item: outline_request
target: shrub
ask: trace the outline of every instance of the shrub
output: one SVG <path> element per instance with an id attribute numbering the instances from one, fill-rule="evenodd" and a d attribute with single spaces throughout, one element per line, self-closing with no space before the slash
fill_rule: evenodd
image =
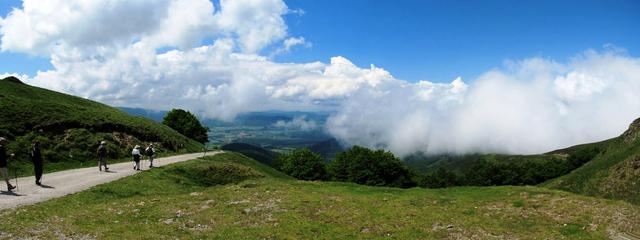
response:
<path id="1" fill-rule="evenodd" d="M 586 147 L 578 150 L 570 154 L 570 155 L 567 159 L 567 163 L 571 169 L 574 169 L 579 167 L 583 165 L 591 160 L 597 156 L 601 151 L 598 147 L 592 146 L 590 147 Z"/>
<path id="2" fill-rule="evenodd" d="M 302 180 L 323 180 L 327 178 L 326 169 L 323 158 L 318 154 L 313 152 L 307 148 L 303 148 L 294 151 L 289 154 L 279 156 L 278 162 L 280 170 L 289 175 Z"/>
<path id="3" fill-rule="evenodd" d="M 350 149 L 337 155 L 335 160 L 331 161 L 328 167 L 328 171 L 332 180 L 339 181 L 352 182 L 360 184 L 375 186 L 406 187 L 410 187 L 415 186 L 409 171 L 402 161 L 390 152 L 382 150 L 378 150 L 374 151 L 360 146 L 355 146 Z"/>
<path id="4" fill-rule="evenodd" d="M 418 186 L 428 188 L 442 188 L 460 185 L 460 180 L 461 176 L 454 172 L 450 170 L 441 167 L 436 170 L 419 176 L 417 182 Z"/>

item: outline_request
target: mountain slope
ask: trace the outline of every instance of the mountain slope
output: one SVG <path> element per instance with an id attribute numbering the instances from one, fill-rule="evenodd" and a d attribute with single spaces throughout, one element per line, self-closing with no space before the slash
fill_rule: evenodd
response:
<path id="1" fill-rule="evenodd" d="M 593 148 L 598 148 L 602 150 L 590 161 L 566 175 L 543 184 L 543 186 L 594 196 L 598 196 L 615 199 L 622 199 L 636 204 L 640 204 L 640 119 L 636 119 L 630 126 L 621 136 L 605 141 L 596 143 L 581 145 L 567 149 L 559 150 L 554 152 L 563 154 L 570 154 L 575 153 L 578 149 Z"/>
<path id="2" fill-rule="evenodd" d="M 136 144 L 156 143 L 160 152 L 174 152 L 197 151 L 202 150 L 202 145 L 180 134 L 168 127 L 145 118 L 131 116 L 115 108 L 93 101 L 24 84 L 15 78 L 10 77 L 0 81 L 0 136 L 6 136 L 10 141 L 8 148 L 9 152 L 15 153 L 19 162 L 25 162 L 27 156 L 26 152 L 32 141 L 37 139 L 41 142 L 45 161 L 54 162 L 79 161 L 93 160 L 98 141 L 107 140 L 110 158 L 120 158 L 129 156 L 130 149 Z"/>

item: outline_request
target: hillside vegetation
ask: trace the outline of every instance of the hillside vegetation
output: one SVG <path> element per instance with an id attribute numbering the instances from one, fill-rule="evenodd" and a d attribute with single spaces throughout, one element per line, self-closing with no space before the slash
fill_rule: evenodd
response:
<path id="1" fill-rule="evenodd" d="M 108 142 L 109 158 L 117 158 L 128 157 L 130 150 L 136 144 L 155 143 L 161 152 L 181 152 L 198 151 L 202 149 L 202 145 L 180 134 L 166 126 L 144 118 L 131 116 L 115 108 L 93 101 L 24 84 L 14 77 L 10 77 L 0 81 L 0 135 L 9 138 L 8 152 L 16 153 L 16 161 L 10 161 L 15 165 L 27 162 L 27 152 L 33 140 L 40 140 L 45 161 L 50 162 L 44 166 L 50 168 L 67 168 L 79 163 L 95 160 L 95 152 L 98 142 L 104 140 Z"/>
<path id="2" fill-rule="evenodd" d="M 363 186 L 349 183 L 297 181 L 238 153 L 224 153 L 213 156 L 154 169 L 110 183 L 94 187 L 87 191 L 35 205 L 0 211 L 3 223 L 0 229 L 0 239 L 164 239 L 168 238 L 189 239 L 465 239 L 602 239 L 617 235 L 622 232 L 640 234 L 640 208 L 624 202 L 600 199 L 536 187 L 459 187 L 443 189 L 405 189 Z"/>
<path id="3" fill-rule="evenodd" d="M 229 151 L 237 152 L 242 154 L 266 165 L 273 166 L 273 164 L 276 164 L 276 159 L 278 158 L 279 154 L 275 152 L 253 145 L 245 143 L 229 143 L 221 147 L 222 150 Z"/>
<path id="4" fill-rule="evenodd" d="M 560 150 L 553 152 L 558 154 L 575 155 L 580 152 L 593 151 L 588 149 L 597 149 L 596 153 L 592 160 L 568 174 L 543 184 L 542 186 L 564 190 L 577 193 L 608 198 L 626 200 L 636 204 L 640 204 L 640 119 L 636 119 L 630 126 L 621 136 L 605 141 L 596 143 L 581 145 L 566 149 Z"/>
<path id="5" fill-rule="evenodd" d="M 538 155 L 509 155 L 491 154 L 447 155 L 428 156 L 419 154 L 410 156 L 404 159 L 408 166 L 425 174 L 419 177 L 418 185 L 425 187 L 446 187 L 464 185 L 485 186 L 508 185 L 536 185 L 568 191 L 576 193 L 607 198 L 624 200 L 636 204 L 640 204 L 640 118 L 631 124 L 628 130 L 618 137 L 595 143 L 583 144 Z"/>

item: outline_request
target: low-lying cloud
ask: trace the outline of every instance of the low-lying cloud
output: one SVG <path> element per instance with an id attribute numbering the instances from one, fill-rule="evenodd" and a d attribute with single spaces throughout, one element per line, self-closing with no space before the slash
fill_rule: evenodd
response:
<path id="1" fill-rule="evenodd" d="M 292 119 L 293 120 L 288 121 L 280 120 L 275 123 L 274 126 L 278 128 L 291 129 L 306 131 L 318 130 L 319 126 L 316 121 L 312 120 L 307 120 L 305 115 L 301 115 L 303 116 L 297 116 Z"/>
<path id="2" fill-rule="evenodd" d="M 383 89 L 363 88 L 344 101 L 337 113 L 328 120 L 327 127 L 330 133 L 348 143 L 389 148 L 398 154 L 408 154 L 418 150 L 433 153 L 453 152 L 458 153 L 482 152 L 519 153 L 540 153 L 576 144 L 603 140 L 621 134 L 633 119 L 640 117 L 640 60 L 615 51 L 587 51 L 564 64 L 545 59 L 535 58 L 510 63 L 502 69 L 489 71 L 467 85 L 458 80 L 448 84 L 435 84 L 424 82 L 413 84 L 395 84 Z"/>
<path id="3" fill-rule="evenodd" d="M 268 110 L 327 110 L 335 112 L 324 126 L 329 133 L 345 143 L 386 148 L 402 155 L 418 151 L 431 153 L 456 152 L 539 153 L 580 143 L 602 140 L 620 134 L 632 120 L 640 116 L 640 60 L 618 49 L 588 50 L 565 62 L 557 62 L 551 59 L 533 58 L 509 62 L 485 73 L 476 79 L 456 79 L 449 83 L 409 82 L 396 78 L 385 69 L 371 65 L 367 68 L 358 67 L 345 57 L 335 56 L 327 62 L 293 63 L 275 63 L 269 56 L 295 51 L 295 46 L 312 47 L 303 36 L 290 36 L 282 16 L 294 13 L 280 0 L 222 0 L 218 9 L 208 0 L 116 1 L 109 0 L 83 1 L 46 1 L 25 0 L 23 6 L 0 19 L 1 50 L 51 57 L 53 69 L 39 72 L 34 76 L 21 76 L 30 84 L 102 101 L 112 105 L 162 109 L 177 107 L 185 108 L 204 117 L 231 120 L 240 112 Z M 303 118 L 289 122 L 282 122 L 282 127 L 310 127 L 308 121 Z"/>

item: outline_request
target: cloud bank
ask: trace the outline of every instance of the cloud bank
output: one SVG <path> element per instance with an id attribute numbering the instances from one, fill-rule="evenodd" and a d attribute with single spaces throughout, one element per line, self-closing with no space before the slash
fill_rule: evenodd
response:
<path id="1" fill-rule="evenodd" d="M 403 83 L 381 88 L 362 88 L 342 103 L 337 114 L 329 119 L 327 125 L 331 134 L 349 143 L 388 148 L 399 154 L 408 154 L 418 150 L 432 153 L 453 152 L 458 153 L 481 152 L 520 153 L 540 153 L 576 144 L 603 140 L 621 134 L 632 120 L 640 116 L 640 60 L 611 51 L 602 52 L 586 51 L 565 64 L 538 58 L 509 63 L 504 69 L 488 71 L 468 85 L 458 79 L 449 84 L 434 84 L 426 81 L 413 84 Z"/>
<path id="2" fill-rule="evenodd" d="M 161 109 L 176 107 L 185 108 L 204 117 L 231 120 L 240 112 L 267 110 L 330 110 L 335 112 L 324 125 L 328 132 L 345 143 L 386 148 L 402 155 L 418 151 L 432 153 L 457 152 L 539 153 L 580 143 L 602 140 L 620 134 L 633 119 L 640 116 L 640 60 L 618 49 L 608 48 L 600 51 L 588 50 L 565 62 L 541 58 L 533 58 L 509 62 L 465 83 L 460 77 L 449 83 L 409 82 L 396 78 L 385 69 L 371 65 L 368 69 L 357 66 L 344 57 L 336 56 L 327 62 L 283 63 L 274 62 L 269 56 L 295 51 L 296 46 L 312 47 L 303 36 L 290 36 L 282 16 L 300 11 L 290 10 L 282 0 L 221 0 L 218 8 L 208 0 L 184 0 L 122 1 L 116 0 L 70 1 L 54 0 L 48 1 L 24 0 L 23 6 L 0 19 L 0 50 L 50 57 L 53 69 L 24 78 L 31 84 L 101 101 L 112 105 Z"/>
<path id="3" fill-rule="evenodd" d="M 291 129 L 293 129 L 305 131 L 309 131 L 318 129 L 319 127 L 317 122 L 313 120 L 307 120 L 305 115 L 301 115 L 303 116 L 297 116 L 295 117 L 290 121 L 279 120 L 273 125 L 278 128 Z"/>

